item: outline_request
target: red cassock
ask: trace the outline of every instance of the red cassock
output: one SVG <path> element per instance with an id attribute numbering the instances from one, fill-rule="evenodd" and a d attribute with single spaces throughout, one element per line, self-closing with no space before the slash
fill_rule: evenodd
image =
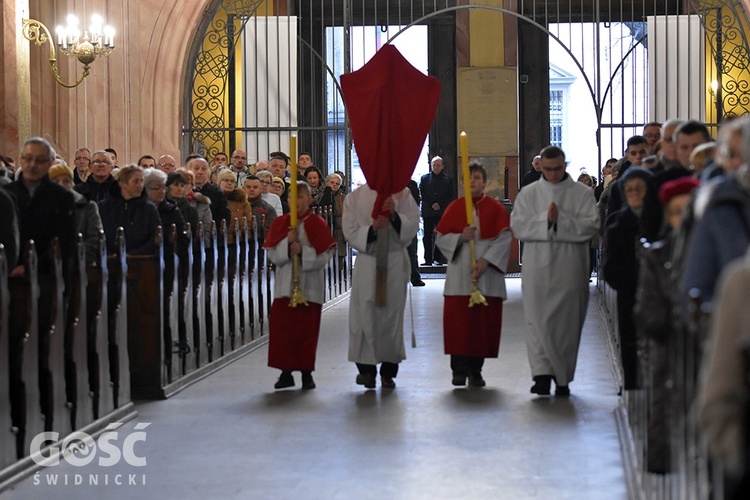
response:
<path id="1" fill-rule="evenodd" d="M 312 288 L 323 288 L 323 268 L 304 270 L 301 264 L 300 269 L 301 278 L 300 285 L 308 300 L 308 306 L 290 307 L 289 293 L 279 292 L 281 286 L 276 287 L 276 297 L 271 307 L 268 366 L 284 370 L 314 370 L 322 307 L 321 303 L 311 300 L 314 295 Z M 300 217 L 307 239 L 317 255 L 322 255 L 335 246 L 335 241 L 328 226 L 322 218 L 309 212 Z M 274 248 L 287 237 L 290 222 L 289 214 L 274 219 L 264 244 L 265 248 Z M 283 266 L 277 266 L 276 280 L 291 280 L 291 260 Z M 324 265 L 325 258 L 317 264 Z M 322 292 L 318 289 L 318 294 L 322 299 Z"/>
<path id="2" fill-rule="evenodd" d="M 474 200 L 474 205 L 479 221 L 480 234 L 476 246 L 478 259 L 484 255 L 490 263 L 480 282 L 480 289 L 487 300 L 488 306 L 478 305 L 469 308 L 469 295 L 445 295 L 444 300 L 444 346 L 446 354 L 490 358 L 498 357 L 502 320 L 502 304 L 505 294 L 504 281 L 504 270 L 506 262 L 492 262 L 496 259 L 507 261 L 507 250 L 500 247 L 509 245 L 507 240 L 498 237 L 502 231 L 509 228 L 509 217 L 506 208 L 495 200 L 486 196 Z M 445 235 L 461 233 L 466 226 L 466 213 L 464 199 L 457 199 L 447 209 L 436 229 L 438 233 Z M 448 266 L 458 266 L 456 270 L 464 281 L 457 289 L 464 289 L 470 285 L 464 280 L 467 276 L 470 283 L 470 262 L 468 245 L 464 244 L 458 255 L 454 255 Z M 448 273 L 446 284 L 446 294 L 450 291 L 453 284 L 448 281 L 454 276 L 452 268 Z"/>
<path id="3" fill-rule="evenodd" d="M 289 297 L 275 298 L 272 305 L 270 319 L 270 330 L 268 366 L 284 370 L 315 370 L 316 353 L 321 320 L 322 304 L 310 302 L 307 306 L 289 307 Z"/>

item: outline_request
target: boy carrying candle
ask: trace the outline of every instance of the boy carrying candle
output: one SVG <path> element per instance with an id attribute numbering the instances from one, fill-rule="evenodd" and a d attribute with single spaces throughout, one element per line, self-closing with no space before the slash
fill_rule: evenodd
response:
<path id="1" fill-rule="evenodd" d="M 276 218 L 271 225 L 264 246 L 268 253 L 268 257 L 275 265 L 275 277 L 274 300 L 270 314 L 269 366 L 283 370 L 274 387 L 280 389 L 294 386 L 293 370 L 300 370 L 302 374 L 302 389 L 315 389 L 315 384 L 312 375 L 315 365 L 315 358 L 321 318 L 321 308 L 324 297 L 324 267 L 334 254 L 336 243 L 330 229 L 323 218 L 309 211 L 312 200 L 309 184 L 300 180 L 296 185 L 296 224 L 293 223 L 291 213 Z M 298 281 L 298 289 L 306 299 L 299 303 L 291 300 L 295 291 L 295 281 Z M 294 259 L 298 260 L 297 280 L 295 280 Z"/>
<path id="2" fill-rule="evenodd" d="M 482 387 L 486 385 L 481 373 L 485 358 L 498 356 L 502 319 L 502 301 L 507 297 L 504 278 L 509 256 L 511 236 L 509 216 L 504 206 L 495 200 L 483 194 L 487 179 L 486 171 L 482 165 L 474 164 L 464 167 L 464 184 L 469 183 L 464 195 L 471 197 L 472 213 L 467 217 L 468 202 L 464 199 L 457 199 L 449 205 L 436 229 L 438 233 L 436 243 L 448 261 L 444 293 L 444 343 L 445 353 L 451 355 L 452 383 L 456 386 L 466 386 L 467 378 L 471 387 Z M 480 295 L 480 301 L 474 302 L 475 295 Z"/>

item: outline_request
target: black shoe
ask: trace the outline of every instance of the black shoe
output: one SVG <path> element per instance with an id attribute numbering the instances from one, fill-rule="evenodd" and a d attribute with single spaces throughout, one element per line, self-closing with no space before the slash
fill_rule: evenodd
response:
<path id="1" fill-rule="evenodd" d="M 558 396 L 564 396 L 562 397 L 570 396 L 570 391 L 569 386 L 565 385 L 558 385 L 556 386 L 555 395 Z"/>
<path id="2" fill-rule="evenodd" d="M 393 378 L 389 377 L 381 376 L 381 384 L 383 388 L 393 389 L 397 386 Z"/>
<path id="3" fill-rule="evenodd" d="M 417 287 L 421 287 L 426 285 L 424 281 L 418 278 L 419 279 L 412 279 L 411 282 L 412 286 Z"/>
<path id="4" fill-rule="evenodd" d="M 535 383 L 531 388 L 530 392 L 535 394 L 542 395 L 549 395 L 552 378 L 552 376 L 548 375 L 542 375 L 538 376 L 533 376 Z"/>
<path id="5" fill-rule="evenodd" d="M 281 389 L 295 386 L 295 382 L 291 371 L 282 371 L 282 372 L 278 380 L 274 386 L 275 389 Z"/>
<path id="6" fill-rule="evenodd" d="M 454 372 L 452 378 L 452 385 L 457 386 L 466 386 L 467 380 L 467 376 L 464 374 L 458 374 Z"/>
<path id="7" fill-rule="evenodd" d="M 469 385 L 472 387 L 482 387 L 486 386 L 486 383 L 481 374 L 482 373 L 476 372 L 474 372 L 469 374 Z"/>
<path id="8" fill-rule="evenodd" d="M 308 390 L 315 389 L 316 385 L 313 379 L 312 375 L 310 371 L 302 371 L 302 390 Z"/>
<path id="9" fill-rule="evenodd" d="M 376 387 L 376 383 L 375 376 L 368 374 L 361 374 L 361 373 L 356 376 L 356 384 L 361 385 L 368 389 Z"/>

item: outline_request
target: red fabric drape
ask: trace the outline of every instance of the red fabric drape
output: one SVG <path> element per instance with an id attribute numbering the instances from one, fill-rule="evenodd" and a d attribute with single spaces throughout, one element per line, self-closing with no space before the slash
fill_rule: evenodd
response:
<path id="1" fill-rule="evenodd" d="M 404 189 L 407 185 L 417 163 L 427 134 L 435 117 L 441 89 L 440 83 L 436 78 L 425 75 L 411 65 L 394 46 L 386 44 L 360 70 L 340 76 L 344 100 L 348 113 L 353 138 L 360 164 L 369 186 L 379 194 L 373 209 L 373 219 L 380 213 L 379 209 L 387 197 Z"/>

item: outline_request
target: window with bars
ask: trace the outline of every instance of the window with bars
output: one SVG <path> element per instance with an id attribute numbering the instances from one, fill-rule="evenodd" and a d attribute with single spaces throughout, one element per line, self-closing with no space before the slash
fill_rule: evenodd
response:
<path id="1" fill-rule="evenodd" d="M 550 93 L 550 144 L 562 148 L 563 140 L 563 90 L 551 90 Z"/>

